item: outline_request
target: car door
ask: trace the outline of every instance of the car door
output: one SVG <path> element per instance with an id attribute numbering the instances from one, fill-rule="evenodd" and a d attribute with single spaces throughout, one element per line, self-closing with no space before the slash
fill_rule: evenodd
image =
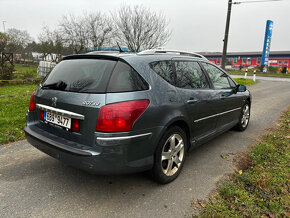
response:
<path id="1" fill-rule="evenodd" d="M 216 109 L 213 104 L 212 97 L 212 91 L 208 79 L 202 70 L 200 66 L 197 61 L 181 60 L 173 60 L 174 64 L 173 64 L 176 75 L 176 85 L 179 96 L 179 99 L 185 106 L 188 118 L 190 122 L 192 134 L 196 142 L 199 142 L 211 135 L 213 135 L 215 131 L 217 121 L 217 117 L 211 115 L 216 113 Z"/>
<path id="2" fill-rule="evenodd" d="M 217 67 L 209 63 L 201 63 L 207 73 L 213 85 L 216 98 L 216 107 L 218 108 L 217 115 L 218 119 L 217 124 L 217 128 L 221 130 L 228 128 L 234 125 L 238 120 L 243 102 L 242 96 L 235 91 L 236 85 L 228 75 L 223 71 Z"/>

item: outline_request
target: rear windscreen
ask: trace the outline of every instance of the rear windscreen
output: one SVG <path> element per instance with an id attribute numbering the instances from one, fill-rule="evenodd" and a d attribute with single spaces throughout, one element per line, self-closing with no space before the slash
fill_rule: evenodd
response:
<path id="1" fill-rule="evenodd" d="M 112 60 L 96 59 L 75 59 L 71 60 L 65 60 L 56 65 L 56 66 L 48 76 L 42 85 L 43 88 L 52 89 L 75 92 L 101 93 L 105 93 L 108 81 L 116 63 L 117 62 Z"/>

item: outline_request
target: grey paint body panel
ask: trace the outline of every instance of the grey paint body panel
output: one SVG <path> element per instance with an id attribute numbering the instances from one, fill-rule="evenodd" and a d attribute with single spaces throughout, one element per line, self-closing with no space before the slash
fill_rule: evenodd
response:
<path id="1" fill-rule="evenodd" d="M 237 124 L 241 112 L 235 108 L 241 108 L 245 100 L 250 98 L 250 92 L 232 94 L 226 98 L 221 98 L 222 93 L 232 90 L 216 90 L 212 88 L 205 90 L 190 90 L 177 88 L 164 80 L 150 68 L 149 63 L 156 61 L 179 59 L 202 61 L 198 58 L 175 55 L 161 54 L 163 55 L 78 55 L 64 58 L 68 59 L 89 58 L 109 58 L 124 61 L 137 71 L 149 85 L 149 90 L 130 92 L 95 94 L 67 92 L 55 90 L 49 90 L 38 87 L 35 94 L 35 104 L 51 107 L 53 96 L 58 98 L 55 108 L 84 116 L 80 123 L 81 128 L 79 133 L 70 132 L 56 126 L 45 123 L 39 120 L 39 110 L 28 112 L 27 117 L 27 124 L 25 131 L 28 140 L 33 146 L 54 157 L 69 164 L 93 173 L 104 174 L 117 174 L 137 172 L 152 169 L 155 150 L 161 137 L 168 127 L 176 122 L 185 124 L 189 131 L 190 147 L 193 148 L 209 140 Z M 134 100 L 149 99 L 151 104 L 135 122 L 131 131 L 127 132 L 104 133 L 95 131 L 98 114 L 101 107 L 107 104 Z M 82 105 L 86 101 L 96 102 L 96 105 Z M 196 100 L 192 104 L 187 101 L 192 98 Z"/>

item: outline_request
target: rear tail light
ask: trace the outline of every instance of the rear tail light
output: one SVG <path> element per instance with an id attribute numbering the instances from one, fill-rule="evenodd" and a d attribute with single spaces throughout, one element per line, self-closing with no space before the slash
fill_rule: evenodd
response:
<path id="1" fill-rule="evenodd" d="M 44 120 L 44 111 L 42 110 L 40 110 L 40 120 Z"/>
<path id="2" fill-rule="evenodd" d="M 138 100 L 136 101 L 130 101 L 118 103 L 111 104 L 101 107 L 97 120 L 96 131 L 107 132 L 112 132 L 129 131 L 131 130 L 134 123 L 139 116 L 145 111 L 148 106 L 150 102 L 149 100 Z"/>
<path id="3" fill-rule="evenodd" d="M 72 131 L 77 132 L 79 132 L 80 128 L 80 120 L 76 119 L 72 119 L 72 128 L 71 126 L 72 130 Z"/>
<path id="4" fill-rule="evenodd" d="M 34 98 L 35 90 L 32 94 L 31 99 L 30 97 L 29 111 L 34 111 L 35 109 L 35 103 Z"/>

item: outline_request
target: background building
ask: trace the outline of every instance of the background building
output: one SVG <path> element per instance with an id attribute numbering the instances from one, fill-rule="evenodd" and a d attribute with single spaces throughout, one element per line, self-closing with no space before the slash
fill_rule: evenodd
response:
<path id="1" fill-rule="evenodd" d="M 226 65 L 230 65 L 233 67 L 237 68 L 241 65 L 244 67 L 254 67 L 261 66 L 261 64 L 262 52 L 228 52 L 227 55 Z M 289 68 L 290 66 L 290 51 L 271 51 L 270 53 L 269 62 L 269 66 L 280 68 L 285 67 Z M 201 52 L 200 54 L 204 55 L 207 58 L 211 61 L 218 65 L 221 65 L 222 53 L 218 52 Z"/>

